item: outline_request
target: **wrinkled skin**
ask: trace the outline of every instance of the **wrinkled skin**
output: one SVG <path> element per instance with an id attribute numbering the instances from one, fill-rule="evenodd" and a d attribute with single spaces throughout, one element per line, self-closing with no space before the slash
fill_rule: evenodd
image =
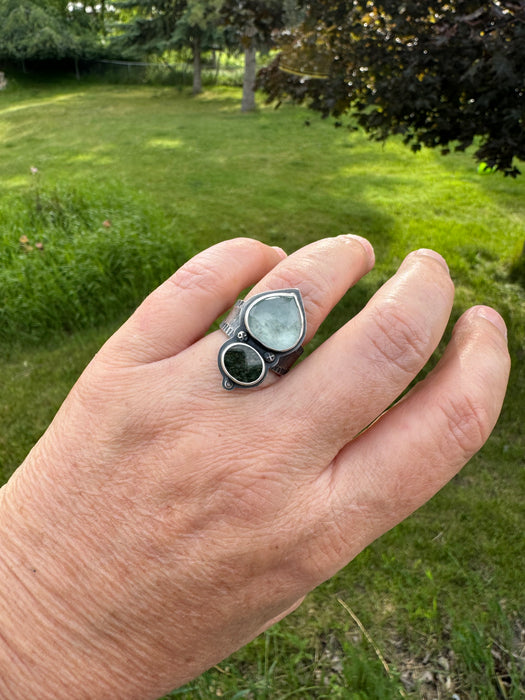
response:
<path id="1" fill-rule="evenodd" d="M 493 309 L 478 306 L 462 315 L 439 365 L 401 401 L 386 411 L 425 364 L 442 337 L 452 306 L 454 287 L 443 259 L 430 251 L 413 252 L 363 310 L 282 379 L 272 375 L 257 389 L 224 391 L 216 359 L 225 335 L 206 330 L 250 284 L 256 284 L 251 293 L 298 286 L 304 298 L 309 340 L 334 304 L 374 263 L 369 243 L 351 235 L 313 243 L 290 256 L 248 238 L 223 242 L 195 257 L 155 291 L 99 352 L 78 381 L 45 434 L 0 493 L 0 696 L 12 699 L 153 699 L 200 674 L 296 607 L 307 592 L 339 570 L 372 541 L 420 506 L 451 478 L 484 443 L 495 424 L 504 395 L 509 369 L 504 323 Z"/>

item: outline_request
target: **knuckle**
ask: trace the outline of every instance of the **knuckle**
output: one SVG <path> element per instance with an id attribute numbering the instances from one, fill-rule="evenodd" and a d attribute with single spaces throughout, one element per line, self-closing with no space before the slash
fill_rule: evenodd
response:
<path id="1" fill-rule="evenodd" d="M 412 375 L 418 372 L 427 361 L 431 351 L 431 333 L 421 322 L 400 313 L 391 305 L 387 307 L 376 308 L 372 318 L 372 326 L 369 332 L 369 337 L 375 352 L 372 358 L 381 365 L 390 365 L 403 372 Z"/>
<path id="2" fill-rule="evenodd" d="M 272 289 L 276 289 L 299 288 L 301 293 L 307 316 L 309 321 L 322 319 L 326 313 L 325 302 L 325 291 L 327 286 L 324 280 L 319 279 L 319 275 L 304 271 L 298 279 L 297 269 L 284 267 L 274 271 L 271 278 Z"/>
<path id="3" fill-rule="evenodd" d="M 215 264 L 214 255 L 210 254 L 203 259 L 199 256 L 186 263 L 167 281 L 177 289 L 182 290 L 199 290 L 209 292 L 213 291 L 223 276 L 223 270 Z"/>
<path id="4" fill-rule="evenodd" d="M 316 324 L 320 323 L 324 318 L 327 312 L 325 300 L 319 296 L 319 289 L 323 287 L 309 285 L 302 292 L 305 307 L 308 317 L 311 322 L 315 319 Z M 304 284 L 301 287 L 302 291 L 305 286 Z"/>
<path id="5" fill-rule="evenodd" d="M 218 288 L 224 286 L 224 280 L 237 269 L 237 265 L 232 264 L 232 260 L 242 261 L 247 256 L 261 255 L 265 247 L 262 243 L 253 239 L 239 237 L 217 244 L 186 262 L 168 281 L 172 285 L 181 290 L 196 290 L 215 295 Z"/>
<path id="6" fill-rule="evenodd" d="M 468 458 L 481 448 L 488 438 L 493 426 L 493 421 L 487 407 L 472 396 L 466 394 L 460 397 L 448 397 L 445 403 L 441 404 L 441 410 L 444 415 L 447 427 L 446 440 L 443 451 L 448 452 L 452 450 L 456 452 L 459 447 L 463 457 Z"/>

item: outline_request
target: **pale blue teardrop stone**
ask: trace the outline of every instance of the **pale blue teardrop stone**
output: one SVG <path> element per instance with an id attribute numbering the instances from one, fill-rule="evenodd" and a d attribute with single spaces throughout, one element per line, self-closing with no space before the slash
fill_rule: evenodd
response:
<path id="1" fill-rule="evenodd" d="M 245 320 L 248 329 L 253 338 L 266 347 L 277 352 L 287 352 L 296 346 L 302 337 L 304 326 L 303 316 L 297 300 L 294 295 L 273 295 L 255 302 L 248 311 Z"/>

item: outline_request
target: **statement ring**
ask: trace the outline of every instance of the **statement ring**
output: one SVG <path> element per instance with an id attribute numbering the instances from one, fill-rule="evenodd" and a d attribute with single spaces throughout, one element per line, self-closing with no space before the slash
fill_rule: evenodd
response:
<path id="1" fill-rule="evenodd" d="M 285 375 L 303 351 L 302 344 L 306 334 L 306 316 L 301 295 L 299 289 L 284 289 L 260 293 L 247 300 L 238 300 L 230 313 L 220 326 L 229 338 L 220 349 L 218 359 L 219 368 L 223 377 L 223 387 L 228 390 L 238 387 L 248 388 L 257 386 L 263 381 L 270 369 L 280 375 Z"/>

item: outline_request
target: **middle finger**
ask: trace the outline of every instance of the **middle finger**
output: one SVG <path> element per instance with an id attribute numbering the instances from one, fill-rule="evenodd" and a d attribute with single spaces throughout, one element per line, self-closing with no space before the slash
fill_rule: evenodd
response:
<path id="1" fill-rule="evenodd" d="M 285 258 L 275 267 L 251 290 L 246 299 L 262 292 L 283 289 L 296 288 L 300 290 L 306 314 L 306 334 L 304 343 L 309 342 L 330 311 L 351 287 L 374 266 L 374 254 L 372 246 L 366 239 L 349 234 L 325 239 L 309 244 Z M 204 337 L 198 344 L 179 356 L 179 362 L 189 361 L 194 369 L 197 363 L 193 354 L 197 349 L 201 358 L 215 356 L 226 338 L 221 330 Z M 203 370 L 204 363 L 198 362 L 199 374 L 199 382 L 208 387 L 207 391 L 212 387 L 213 395 L 226 398 L 230 392 L 225 392 L 217 365 L 207 359 Z M 230 401 L 240 405 L 252 400 L 251 394 L 268 388 L 281 380 L 275 373 L 269 372 L 262 384 L 255 388 L 235 388 L 230 395 Z M 191 372 L 185 371 L 184 374 L 193 376 Z"/>
<path id="2" fill-rule="evenodd" d="M 302 295 L 307 321 L 305 343 L 309 342 L 330 311 L 351 287 L 373 267 L 375 260 L 372 245 L 365 239 L 359 236 L 348 234 L 317 241 L 302 248 L 283 260 L 266 275 L 248 294 L 247 299 L 259 293 L 289 288 L 298 288 Z"/>

